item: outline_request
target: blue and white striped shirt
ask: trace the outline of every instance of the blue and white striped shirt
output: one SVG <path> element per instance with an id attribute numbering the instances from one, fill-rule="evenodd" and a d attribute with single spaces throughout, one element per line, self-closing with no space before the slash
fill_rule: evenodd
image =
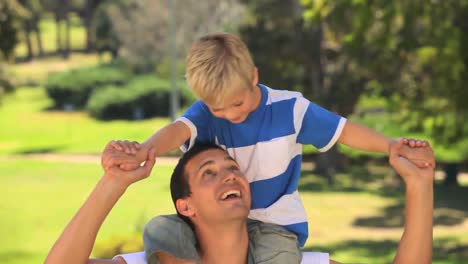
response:
<path id="1" fill-rule="evenodd" d="M 237 124 L 232 123 L 227 120 L 213 116 L 207 106 L 201 101 L 195 102 L 179 120 L 185 123 L 191 129 L 191 139 L 181 148 L 187 150 L 197 142 L 206 143 L 215 143 L 224 147 L 232 157 L 236 159 L 241 169 L 250 183 L 252 198 L 252 206 L 249 217 L 260 221 L 278 224 L 295 233 L 301 246 L 305 245 L 308 235 L 307 216 L 298 193 L 298 182 L 301 170 L 302 152 L 302 144 L 312 144 L 321 151 L 325 151 L 332 147 L 339 137 L 347 119 L 326 110 L 304 98 L 301 93 L 283 90 L 275 90 L 263 85 L 258 85 L 262 93 L 261 101 L 257 109 L 249 115 L 244 122 Z"/>

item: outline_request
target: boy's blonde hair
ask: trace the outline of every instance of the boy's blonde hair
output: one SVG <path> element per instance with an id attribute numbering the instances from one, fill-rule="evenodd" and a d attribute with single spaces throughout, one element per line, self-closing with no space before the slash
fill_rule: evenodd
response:
<path id="1" fill-rule="evenodd" d="M 206 103 L 213 106 L 221 106 L 225 103 L 224 100 L 234 95 L 242 89 L 252 89 L 253 76 L 255 67 L 252 58 L 248 49 L 244 42 L 238 37 L 234 35 L 226 33 L 217 33 L 202 37 L 193 44 L 188 53 L 186 63 L 187 70 L 186 77 L 189 85 L 194 92 L 196 96 Z"/>

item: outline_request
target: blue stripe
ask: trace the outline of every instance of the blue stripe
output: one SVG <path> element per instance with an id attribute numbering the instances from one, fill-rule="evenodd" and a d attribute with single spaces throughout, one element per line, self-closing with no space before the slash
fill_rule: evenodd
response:
<path id="1" fill-rule="evenodd" d="M 325 147 L 330 141 L 334 136 L 338 126 L 341 116 L 331 112 L 311 102 L 308 107 L 303 119 L 301 130 L 298 134 L 297 142 L 303 144 L 310 144 L 314 145 L 318 149 Z"/>
<path id="2" fill-rule="evenodd" d="M 300 246 L 303 247 L 308 237 L 308 226 L 307 222 L 303 222 L 299 223 L 288 225 L 283 226 L 290 231 L 294 233 L 298 236 L 298 241 Z"/>
<path id="3" fill-rule="evenodd" d="M 298 155 L 292 159 L 286 171 L 279 175 L 275 177 L 269 179 L 257 181 L 250 183 L 251 194 L 252 198 L 252 202 L 251 209 L 262 209 L 268 207 L 275 202 L 282 196 L 286 194 L 290 194 L 297 190 L 299 175 L 300 177 L 301 159 L 301 155 Z"/>
<path id="4" fill-rule="evenodd" d="M 256 111 L 250 114 L 248 118 L 243 122 L 239 124 L 234 124 L 224 119 L 214 117 L 212 128 L 214 129 L 214 133 L 218 138 L 219 142 L 229 148 L 233 148 L 249 146 L 257 144 L 259 142 L 268 141 L 272 139 L 282 137 L 296 133 L 294 125 L 294 106 L 296 101 L 296 97 L 291 99 L 285 100 L 268 105 L 260 105 Z M 267 92 L 265 89 L 263 92 Z"/>

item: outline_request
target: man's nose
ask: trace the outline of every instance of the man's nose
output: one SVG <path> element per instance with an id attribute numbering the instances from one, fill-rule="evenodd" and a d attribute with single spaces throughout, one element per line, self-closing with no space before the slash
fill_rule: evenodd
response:
<path id="1" fill-rule="evenodd" d="M 223 171 L 222 180 L 223 182 L 227 182 L 236 180 L 236 176 L 237 177 L 235 173 L 228 169 L 224 169 Z"/>

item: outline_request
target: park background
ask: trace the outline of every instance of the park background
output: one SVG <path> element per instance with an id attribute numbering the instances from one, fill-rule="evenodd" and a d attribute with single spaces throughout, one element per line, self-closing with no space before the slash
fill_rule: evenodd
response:
<path id="1" fill-rule="evenodd" d="M 309 0 L 0 0 L 0 202 L 0 262 L 9 264 L 41 263 L 57 238 L 102 174 L 99 164 L 99 153 L 110 139 L 122 139 L 143 141 L 182 112 L 194 99 L 184 81 L 184 58 L 187 48 L 194 39 L 209 32 L 222 31 L 237 33 L 245 40 L 259 69 L 260 82 L 275 88 L 301 91 L 309 99 L 329 109 L 393 137 L 406 136 L 427 139 L 435 149 L 438 165 L 435 186 L 434 233 L 434 263 L 468 263 L 468 125 L 465 121 L 468 102 L 468 0 L 429 1 Z M 385 156 L 368 154 L 339 146 L 324 154 L 318 154 L 313 148 L 305 147 L 304 166 L 299 188 L 308 213 L 310 234 L 305 250 L 330 252 L 334 259 L 347 263 L 390 263 L 395 253 L 404 223 L 404 187 L 399 177 L 389 167 Z M 159 159 L 151 177 L 131 187 L 104 223 L 93 252 L 94 257 L 110 257 L 117 253 L 142 250 L 141 234 L 145 223 L 155 215 L 174 212 L 169 193 L 169 175 L 180 152 L 175 151 L 167 157 Z"/>

